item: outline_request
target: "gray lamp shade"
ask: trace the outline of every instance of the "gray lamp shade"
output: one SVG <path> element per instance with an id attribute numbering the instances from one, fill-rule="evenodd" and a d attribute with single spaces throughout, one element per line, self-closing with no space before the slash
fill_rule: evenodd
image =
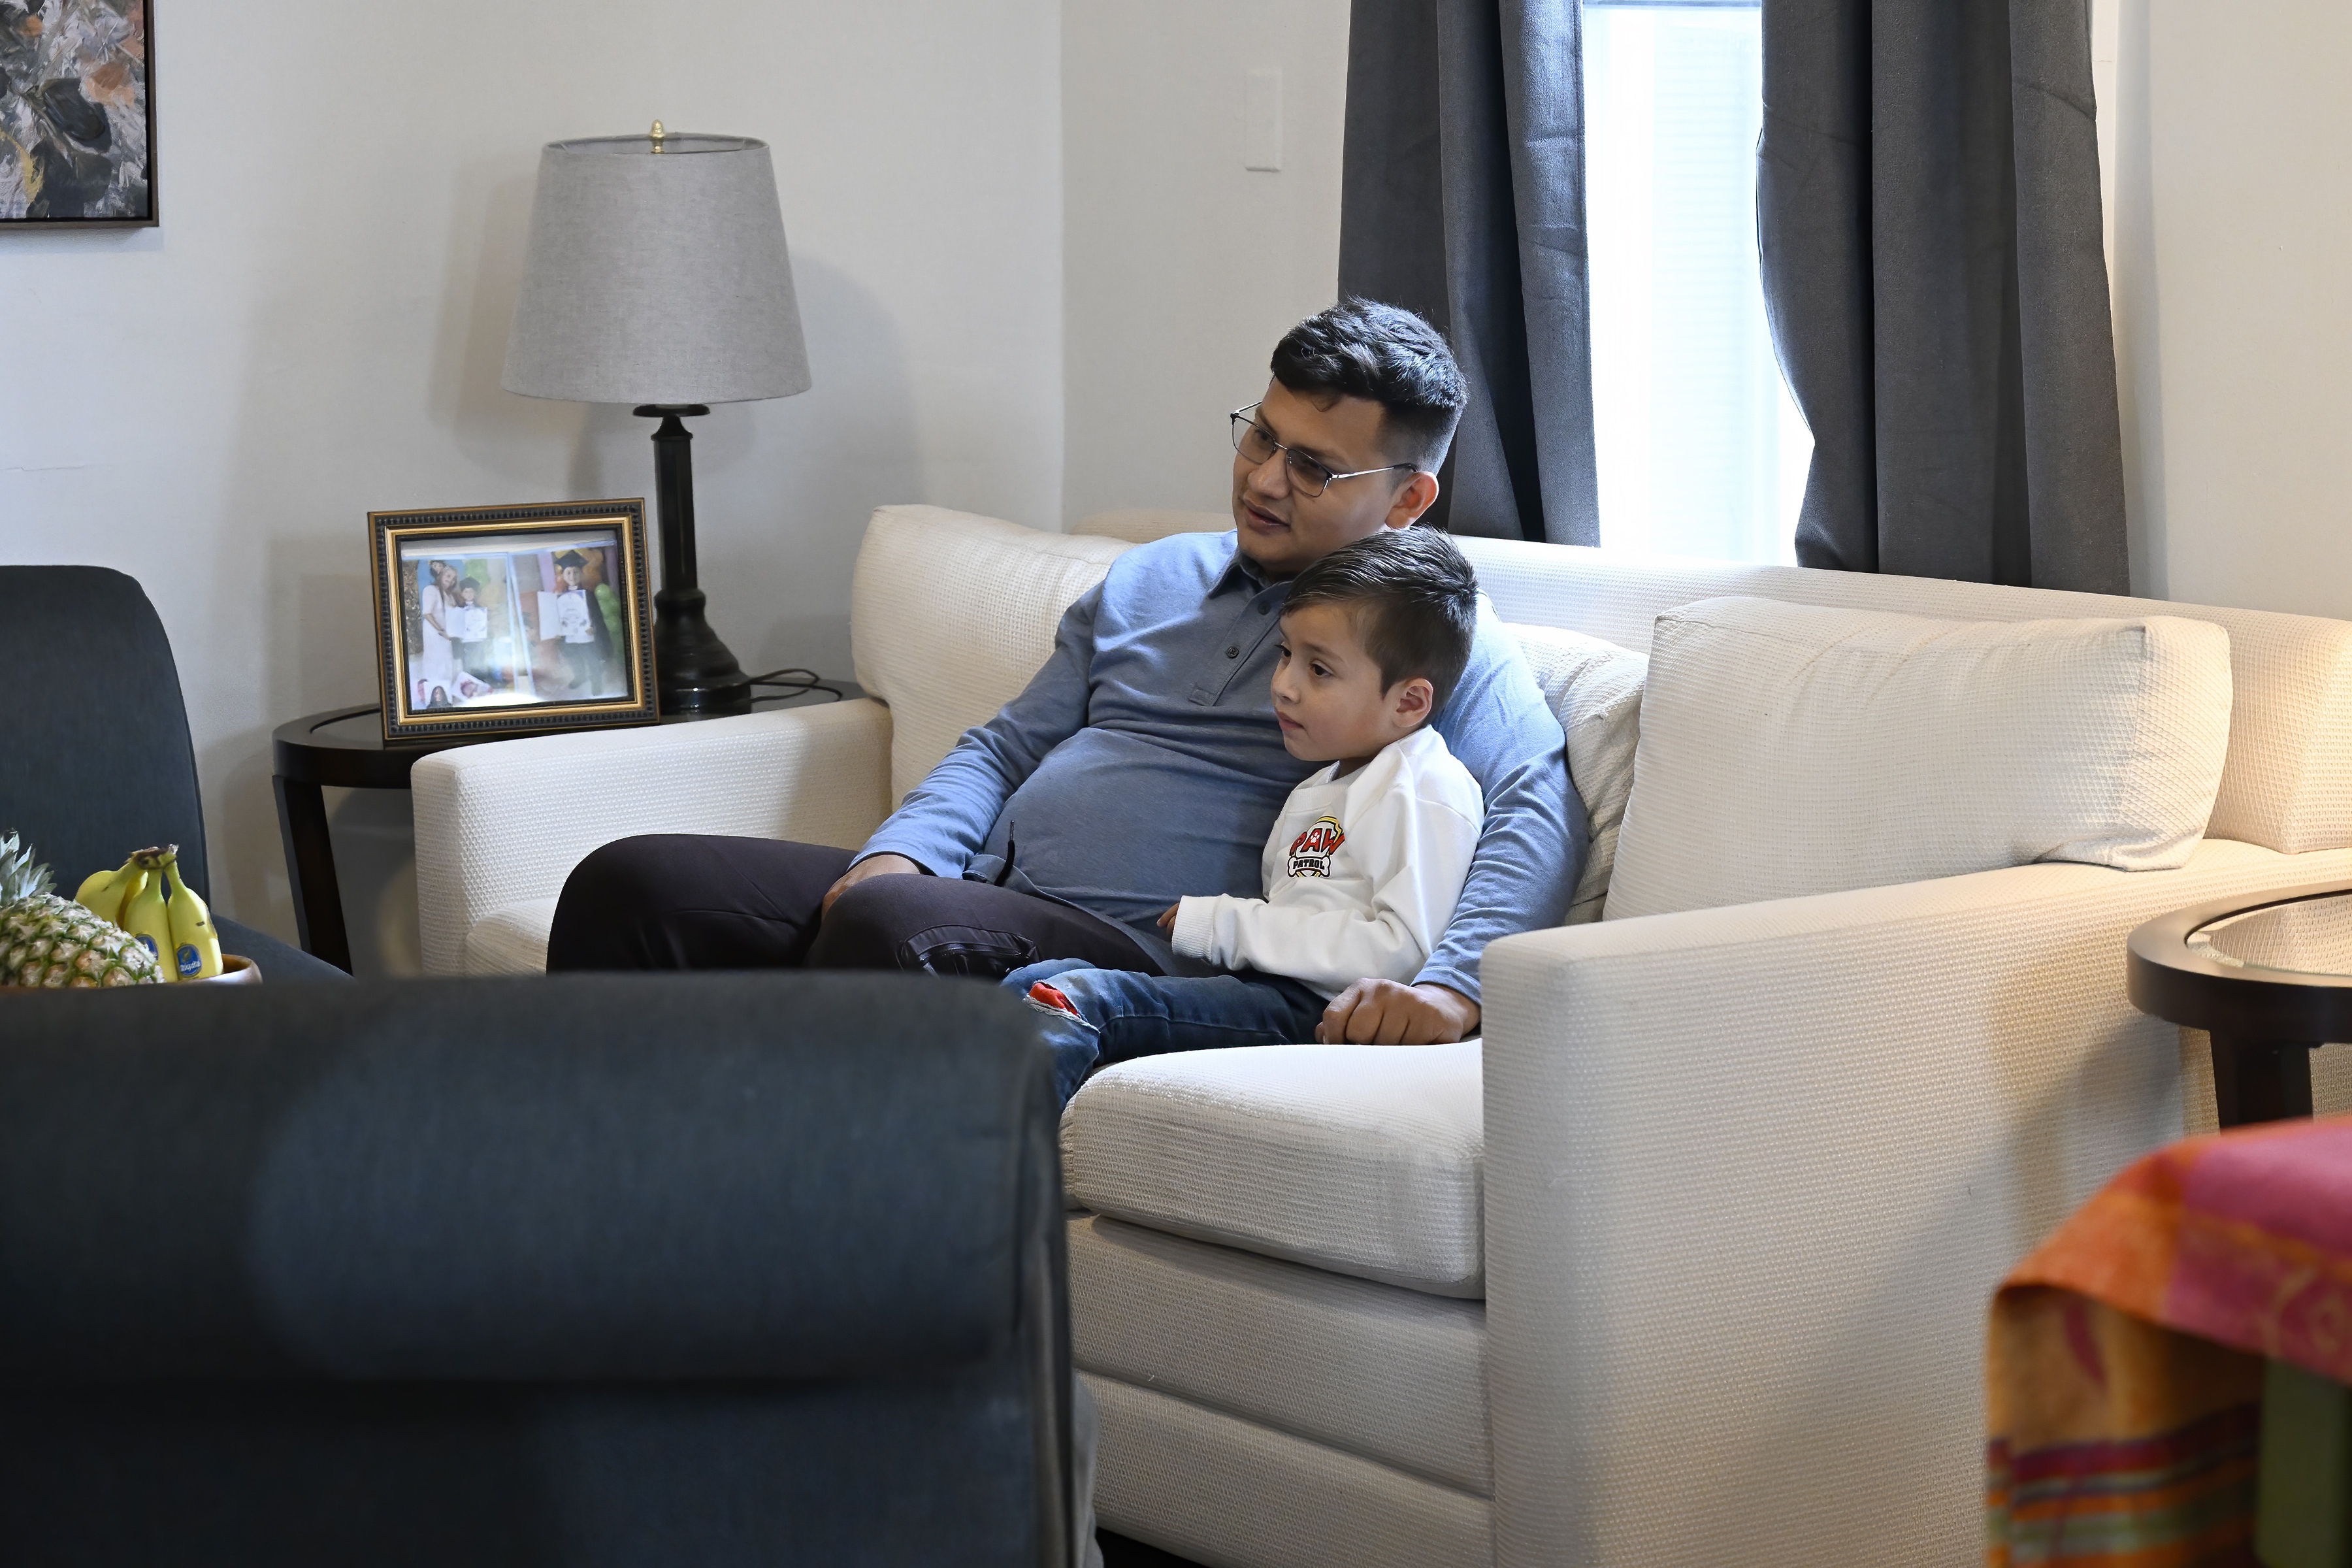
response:
<path id="1" fill-rule="evenodd" d="M 689 405 L 782 397 L 808 390 L 810 376 L 769 148 L 756 139 L 671 133 L 657 152 L 646 135 L 551 142 L 541 153 L 520 294 L 502 375 L 504 388 L 525 395 L 577 402 Z"/>

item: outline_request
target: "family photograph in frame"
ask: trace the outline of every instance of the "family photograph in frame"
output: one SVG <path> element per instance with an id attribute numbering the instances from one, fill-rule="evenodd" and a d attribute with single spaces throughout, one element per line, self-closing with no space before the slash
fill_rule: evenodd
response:
<path id="1" fill-rule="evenodd" d="M 656 718 L 643 500 L 628 500 L 370 514 L 383 728 L 387 742 L 461 733 L 484 735 L 650 721 Z"/>
<path id="2" fill-rule="evenodd" d="M 152 226 L 157 223 L 151 0 L 38 0 L 31 5 L 0 4 L 0 228 L 57 229 Z"/>

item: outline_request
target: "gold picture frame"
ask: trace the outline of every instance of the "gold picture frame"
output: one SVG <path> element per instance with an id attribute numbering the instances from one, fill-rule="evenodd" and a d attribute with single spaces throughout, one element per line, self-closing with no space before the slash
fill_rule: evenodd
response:
<path id="1" fill-rule="evenodd" d="M 657 718 L 646 553 L 645 502 L 634 499 L 369 513 L 383 732 L 387 742 L 647 723 Z"/>

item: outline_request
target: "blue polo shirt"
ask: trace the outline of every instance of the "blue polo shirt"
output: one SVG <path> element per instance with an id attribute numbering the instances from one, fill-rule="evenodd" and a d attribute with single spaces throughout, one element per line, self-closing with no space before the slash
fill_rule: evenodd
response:
<path id="1" fill-rule="evenodd" d="M 1320 764 L 1290 757 L 1275 721 L 1269 686 L 1287 581 L 1268 582 L 1230 533 L 1175 535 L 1127 551 L 1061 618 L 1052 656 L 1027 688 L 987 723 L 967 731 L 860 851 L 904 855 L 939 876 L 984 876 L 1064 900 L 1136 930 L 1153 952 L 1168 951 L 1156 917 L 1185 894 L 1261 896 L 1259 855 L 1289 790 Z M 1567 773 L 1562 732 L 1512 640 L 1482 596 L 1473 656 L 1434 726 L 1484 790 L 1486 818 L 1459 904 L 1441 942 L 1417 978 L 1478 997 L 1478 956 L 1494 938 L 1560 921 L 1586 853 L 1587 816 Z"/>

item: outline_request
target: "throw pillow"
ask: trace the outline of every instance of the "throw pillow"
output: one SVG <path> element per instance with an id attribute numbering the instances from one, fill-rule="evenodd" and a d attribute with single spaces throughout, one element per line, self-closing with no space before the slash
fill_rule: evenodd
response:
<path id="1" fill-rule="evenodd" d="M 1610 919 L 1902 883 L 2051 859 L 2136 870 L 2178 868 L 2199 843 L 2212 808 L 2227 749 L 2231 691 L 2228 636 L 2211 624 L 2168 616 L 1979 624 L 1727 596 L 1685 605 L 1657 616 L 1635 765 L 1606 913 Z"/>
<path id="2" fill-rule="evenodd" d="M 1581 633 L 1538 626 L 1509 626 L 1565 734 L 1570 773 L 1588 816 L 1589 851 L 1564 924 L 1582 923 L 1601 918 L 1628 795 L 1633 784 L 1643 682 L 1650 661 L 1642 655 Z"/>

